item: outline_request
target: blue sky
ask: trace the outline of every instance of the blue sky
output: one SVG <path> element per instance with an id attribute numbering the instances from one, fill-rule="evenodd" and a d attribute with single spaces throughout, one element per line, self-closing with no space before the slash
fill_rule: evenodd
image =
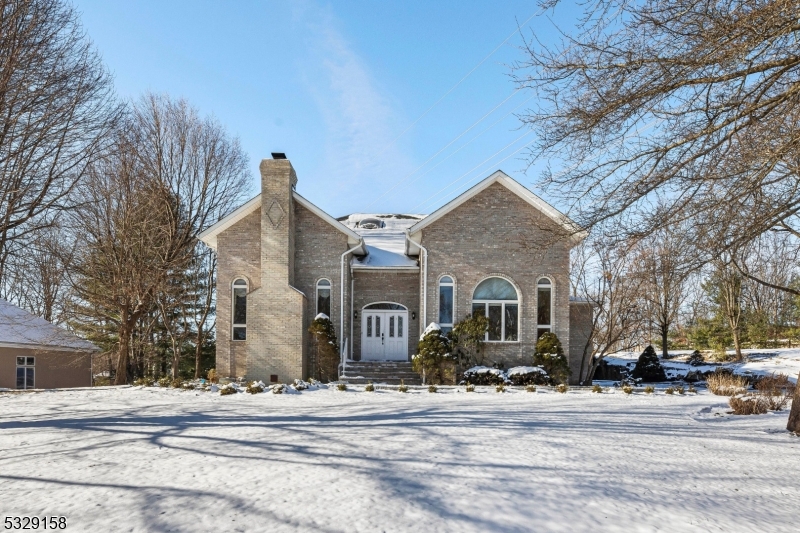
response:
<path id="1" fill-rule="evenodd" d="M 510 77 L 510 63 L 523 59 L 520 34 L 514 35 L 449 94 L 445 94 L 539 9 L 535 2 L 510 0 L 503 2 L 440 1 L 412 2 L 345 1 L 253 2 L 153 1 L 119 2 L 75 0 L 85 28 L 114 76 L 119 96 L 134 99 L 147 90 L 186 98 L 204 114 L 213 114 L 232 134 L 238 136 L 251 161 L 253 194 L 257 193 L 258 163 L 274 151 L 285 152 L 298 172 L 298 192 L 336 217 L 353 212 L 430 212 L 498 168 L 534 190 L 539 167 L 526 170 L 524 146 L 535 138 L 514 115 L 534 103 L 531 92 L 516 91 Z M 523 30 L 547 42 L 557 34 L 548 16 L 537 16 Z"/>

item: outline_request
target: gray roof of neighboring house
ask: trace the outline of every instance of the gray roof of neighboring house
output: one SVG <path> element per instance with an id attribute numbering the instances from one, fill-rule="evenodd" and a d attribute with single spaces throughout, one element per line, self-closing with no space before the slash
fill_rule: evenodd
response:
<path id="1" fill-rule="evenodd" d="M 96 346 L 70 332 L 1 299 L 0 300 L 0 347 L 7 347 L 53 348 L 60 349 L 72 349 L 78 351 L 99 351 Z"/>

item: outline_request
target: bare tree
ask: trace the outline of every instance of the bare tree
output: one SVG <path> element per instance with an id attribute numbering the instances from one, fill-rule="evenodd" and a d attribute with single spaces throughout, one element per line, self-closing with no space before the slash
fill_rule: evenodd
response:
<path id="1" fill-rule="evenodd" d="M 692 272 L 693 259 L 689 252 L 690 248 L 683 237 L 684 233 L 678 228 L 668 226 L 658 230 L 636 243 L 632 274 L 641 280 L 641 296 L 644 301 L 649 321 L 655 325 L 661 339 L 663 357 L 668 358 L 668 341 L 670 330 L 676 323 L 688 295 L 687 281 Z"/>
<path id="2" fill-rule="evenodd" d="M 107 309 L 104 318 L 118 324 L 119 346 L 116 374 L 116 384 L 127 383 L 131 336 L 135 325 L 144 313 L 150 312 L 191 265 L 197 234 L 229 213 L 241 200 L 247 178 L 247 160 L 237 140 L 229 137 L 219 123 L 210 118 L 202 119 L 186 101 L 148 94 L 135 104 L 109 156 L 93 168 L 91 184 L 85 188 L 84 206 L 79 210 L 76 220 L 81 227 L 88 227 L 89 244 L 82 258 L 78 284 L 83 300 L 98 302 L 94 309 Z M 177 362 L 173 362 L 173 375 L 177 374 Z M 177 335 L 177 329 L 170 328 L 171 334 Z"/>
<path id="3" fill-rule="evenodd" d="M 112 91 L 112 80 L 80 26 L 75 8 L 60 0 L 0 0 L 0 284 L 5 283 L 9 256 L 27 253 L 26 239 L 52 224 L 58 211 L 70 205 L 70 193 L 104 149 L 120 110 Z"/>
<path id="4" fill-rule="evenodd" d="M 553 48 L 531 40 L 515 73 L 519 85 L 536 91 L 540 105 L 521 118 L 539 133 L 539 140 L 531 150 L 531 160 L 553 156 L 572 163 L 564 172 L 545 174 L 542 186 L 573 204 L 572 216 L 585 227 L 610 219 L 637 235 L 678 220 L 692 220 L 692 239 L 711 257 L 742 247 L 768 230 L 778 228 L 799 237 L 797 212 L 800 206 L 800 48 L 797 0 L 741 1 L 669 0 L 661 1 L 599 0 L 585 4 L 585 16 L 574 32 L 564 31 L 564 40 Z M 554 8 L 559 0 L 544 2 Z"/>
<path id="5" fill-rule="evenodd" d="M 742 303 L 743 283 L 742 276 L 729 259 L 721 257 L 713 261 L 713 273 L 710 281 L 717 301 L 730 329 L 733 340 L 735 352 L 737 360 L 743 360 L 741 341 L 741 323 L 743 311 Z"/>
<path id="6" fill-rule="evenodd" d="M 591 330 L 585 348 L 578 382 L 584 384 L 590 384 L 597 369 L 608 354 L 631 348 L 641 343 L 641 332 L 645 318 L 640 299 L 642 279 L 634 274 L 632 266 L 632 255 L 625 246 L 608 246 L 605 238 L 592 237 L 573 250 L 571 274 L 574 295 L 585 300 L 592 306 Z"/>

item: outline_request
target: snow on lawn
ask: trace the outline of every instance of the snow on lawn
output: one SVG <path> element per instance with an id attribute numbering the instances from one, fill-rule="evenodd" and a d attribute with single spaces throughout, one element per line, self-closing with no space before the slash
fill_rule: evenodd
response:
<path id="1" fill-rule="evenodd" d="M 748 349 L 742 350 L 747 361 L 741 363 L 707 364 L 695 366 L 691 366 L 684 361 L 692 351 L 670 351 L 670 356 L 677 359 L 659 359 L 668 377 L 680 379 L 689 372 L 712 372 L 719 366 L 723 366 L 733 369 L 734 373 L 739 374 L 768 375 L 773 373 L 786 375 L 795 383 L 800 372 L 800 349 L 794 348 L 792 349 Z M 609 366 L 621 366 L 633 370 L 640 353 L 636 352 L 620 352 L 604 358 Z M 729 351 L 730 355 L 735 352 Z"/>
<path id="2" fill-rule="evenodd" d="M 493 388 L 479 388 L 477 392 L 412 393 L 321 390 L 290 395 L 231 395 L 153 388 L 112 388 L 89 390 L 0 394 L 0 499 L 3 515 L 66 515 L 69 531 L 506 531 L 589 532 L 795 531 L 800 490 L 800 439 L 785 432 L 786 412 L 744 418 L 727 415 L 726 399 L 703 393 L 697 396 L 593 394 L 585 390 L 495 393 Z"/>

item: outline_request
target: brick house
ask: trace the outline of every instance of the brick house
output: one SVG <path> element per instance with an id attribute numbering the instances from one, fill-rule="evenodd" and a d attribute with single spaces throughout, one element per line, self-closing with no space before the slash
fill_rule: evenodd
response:
<path id="1" fill-rule="evenodd" d="M 407 366 L 425 326 L 435 321 L 445 330 L 472 312 L 484 313 L 490 318 L 485 364 L 511 366 L 531 364 L 536 338 L 544 331 L 553 331 L 562 342 L 575 378 L 579 373 L 591 315 L 586 304 L 570 300 L 569 252 L 585 235 L 572 221 L 499 170 L 430 215 L 351 215 L 336 220 L 296 192 L 297 177 L 291 163 L 281 154 L 260 163 L 262 193 L 201 234 L 199 238 L 218 253 L 217 306 L 217 371 L 221 376 L 284 382 L 310 376 L 308 327 L 318 313 L 328 314 L 336 328 L 345 369 L 356 367 L 361 374 L 372 368 Z"/>

